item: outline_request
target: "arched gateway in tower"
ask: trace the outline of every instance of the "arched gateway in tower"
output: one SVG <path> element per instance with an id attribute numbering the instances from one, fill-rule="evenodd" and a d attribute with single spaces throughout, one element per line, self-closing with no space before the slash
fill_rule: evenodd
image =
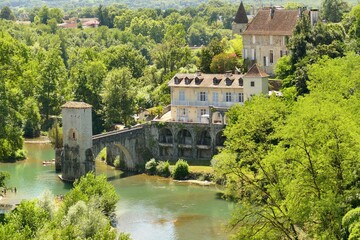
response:
<path id="1" fill-rule="evenodd" d="M 63 140 L 63 150 L 61 160 L 61 167 L 62 173 L 60 177 L 65 181 L 73 181 L 91 171 L 95 171 L 95 164 L 92 149 L 93 144 L 92 139 L 92 106 L 83 102 L 67 102 L 62 107 Z"/>

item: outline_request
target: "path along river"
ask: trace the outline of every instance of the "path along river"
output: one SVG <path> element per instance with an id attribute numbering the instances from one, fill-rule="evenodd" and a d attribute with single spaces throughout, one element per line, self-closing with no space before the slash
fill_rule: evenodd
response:
<path id="1" fill-rule="evenodd" d="M 110 182 L 114 185 L 120 197 L 116 212 L 118 222 L 117 227 L 119 231 L 130 233 L 133 240 L 178 240 L 227 239 L 227 234 L 224 226 L 230 217 L 233 205 L 216 197 L 217 188 L 213 186 L 205 186 L 191 185 L 187 183 L 177 183 L 168 179 L 144 175 L 134 175 L 120 178 L 121 172 L 116 170 L 100 162 L 96 162 L 96 174 L 105 174 Z M 17 194 L 8 191 L 6 198 L 1 200 L 0 202 L 17 203 L 24 199 L 31 199 L 41 196 L 46 189 L 51 191 L 55 195 L 64 194 L 70 190 L 71 186 L 60 181 L 55 172 L 53 165 L 43 166 L 41 162 L 54 159 L 54 152 L 50 144 L 32 144 L 26 143 L 25 148 L 28 154 L 28 160 L 15 163 L 0 163 L 0 171 L 8 171 L 11 175 L 8 186 L 17 188 Z"/>

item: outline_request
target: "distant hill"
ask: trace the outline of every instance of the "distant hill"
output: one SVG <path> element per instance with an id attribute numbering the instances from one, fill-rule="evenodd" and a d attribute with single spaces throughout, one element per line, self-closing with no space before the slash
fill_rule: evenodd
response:
<path id="1" fill-rule="evenodd" d="M 7 6 L 14 9 L 23 8 L 27 8 L 40 7 L 46 5 L 49 7 L 55 7 L 65 9 L 72 9 L 80 7 L 95 7 L 100 5 L 100 4 L 105 6 L 108 5 L 117 4 L 126 6 L 129 8 L 148 8 L 167 9 L 171 8 L 176 9 L 180 9 L 192 6 L 197 6 L 203 3 L 209 2 L 209 0 L 141 0 L 0 0 L 0 8 Z M 289 2 L 296 2 L 304 4 L 308 6 L 320 6 L 322 0 L 291 0 L 287 1 L 281 0 L 243 0 L 246 5 L 266 6 L 277 5 L 283 5 Z M 240 4 L 240 0 L 210 0 L 212 2 L 225 2 L 235 4 Z M 353 2 L 357 0 L 351 0 L 348 2 Z"/>
<path id="2" fill-rule="evenodd" d="M 24 0 L 0 0 L 0 8 L 7 6 L 14 8 L 20 8 L 29 7 L 27 8 L 39 7 L 43 5 L 47 5 L 49 7 L 55 7 L 67 9 L 75 8 L 80 7 L 92 7 L 100 5 L 104 5 L 119 4 L 125 5 L 130 8 L 158 8 L 162 9 L 175 8 L 182 8 L 192 6 L 196 6 L 202 3 L 208 2 L 208 0 L 183 0 L 179 1 L 175 0 L 128 0 Z M 241 1 L 228 1 L 226 2 L 239 2 Z"/>

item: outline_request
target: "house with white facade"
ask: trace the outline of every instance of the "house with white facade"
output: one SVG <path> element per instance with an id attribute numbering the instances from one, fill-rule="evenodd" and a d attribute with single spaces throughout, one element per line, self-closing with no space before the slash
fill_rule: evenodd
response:
<path id="1" fill-rule="evenodd" d="M 223 74 L 206 74 L 198 72 L 194 74 L 177 74 L 170 80 L 168 84 L 171 90 L 171 121 L 184 122 L 215 123 L 222 124 L 226 124 L 225 113 L 228 109 L 235 104 L 242 104 L 254 95 L 261 94 L 268 94 L 268 75 L 255 64 L 250 69 L 246 74 L 233 74 L 230 72 Z"/>

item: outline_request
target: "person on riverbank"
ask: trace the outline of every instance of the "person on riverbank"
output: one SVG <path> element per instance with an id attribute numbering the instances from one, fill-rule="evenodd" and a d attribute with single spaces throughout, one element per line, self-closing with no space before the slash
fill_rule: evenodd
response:
<path id="1" fill-rule="evenodd" d="M 17 191 L 17 190 L 15 186 L 14 189 L 15 195 Z"/>

